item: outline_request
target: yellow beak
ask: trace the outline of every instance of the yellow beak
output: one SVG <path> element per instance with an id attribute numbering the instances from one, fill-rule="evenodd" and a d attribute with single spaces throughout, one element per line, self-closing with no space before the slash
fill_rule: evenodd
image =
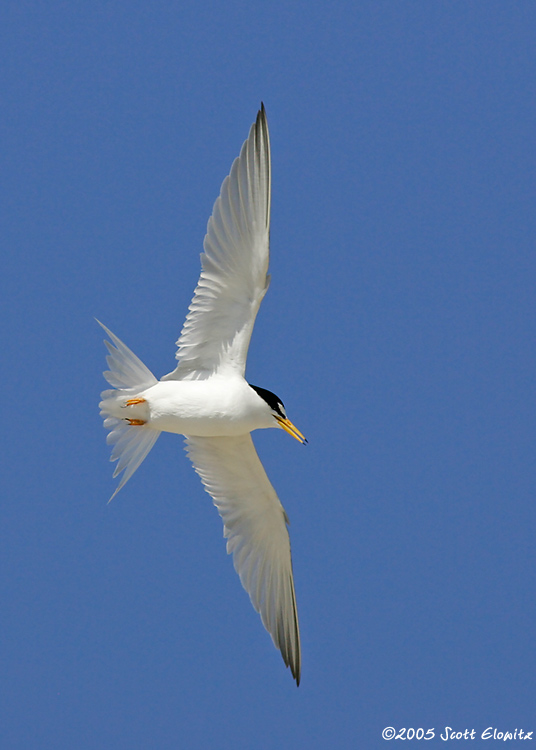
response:
<path id="1" fill-rule="evenodd" d="M 279 424 L 285 431 L 296 439 L 303 444 L 307 444 L 307 440 L 304 436 L 293 424 L 288 418 L 284 418 L 276 415 L 275 417 Z"/>

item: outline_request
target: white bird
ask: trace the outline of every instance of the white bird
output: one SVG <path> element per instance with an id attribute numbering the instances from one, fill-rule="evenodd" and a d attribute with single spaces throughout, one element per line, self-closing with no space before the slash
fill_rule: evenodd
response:
<path id="1" fill-rule="evenodd" d="M 256 453 L 250 433 L 257 428 L 281 428 L 304 444 L 306 439 L 287 417 L 282 401 L 270 391 L 248 384 L 244 377 L 247 353 L 256 315 L 269 284 L 270 164 L 270 144 L 265 110 L 263 104 L 214 206 L 205 237 L 201 274 L 177 346 L 178 367 L 158 381 L 145 365 L 106 326 L 109 370 L 103 374 L 113 390 L 103 391 L 100 405 L 109 444 L 114 444 L 111 460 L 118 461 L 113 477 L 125 471 L 112 499 L 140 465 L 162 431 L 185 435 L 187 454 L 222 517 L 228 552 L 233 554 L 234 566 L 255 608 L 299 686 L 300 676 L 300 638 L 287 523 L 288 519 Z"/>

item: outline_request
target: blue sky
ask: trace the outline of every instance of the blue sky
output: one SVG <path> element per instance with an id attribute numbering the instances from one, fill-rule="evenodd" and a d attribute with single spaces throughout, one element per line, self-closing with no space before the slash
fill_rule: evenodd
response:
<path id="1" fill-rule="evenodd" d="M 533 2 L 206 2 L 7 2 L 0 9 L 2 275 L 3 497 L 0 505 L 2 714 L 0 744 L 9 750 L 140 748 L 381 748 L 383 727 L 435 728 L 434 746 L 445 726 L 477 730 L 471 747 L 496 745 L 478 738 L 484 729 L 536 731 L 534 708 L 535 534 L 535 218 L 534 207 L 536 8 Z M 289 516 L 303 650 L 302 685 L 297 689 L 241 586 L 225 550 L 220 519 L 183 453 L 180 437 L 164 434 L 135 476 L 109 506 L 112 468 L 97 407 L 105 355 L 96 316 L 128 344 L 159 378 L 174 367 L 175 344 L 195 286 L 206 223 L 223 180 L 263 100 L 270 124 L 273 172 L 271 286 L 256 323 L 248 366 L 248 380 L 276 392 L 310 443 L 305 449 L 278 430 L 255 435 L 256 447 Z"/>

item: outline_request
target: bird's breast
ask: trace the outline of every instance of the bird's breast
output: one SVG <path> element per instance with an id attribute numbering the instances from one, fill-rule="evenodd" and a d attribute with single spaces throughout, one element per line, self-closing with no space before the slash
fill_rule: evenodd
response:
<path id="1" fill-rule="evenodd" d="M 255 429 L 267 426 L 259 413 L 254 392 L 243 379 L 212 378 L 208 380 L 188 381 L 160 381 L 142 394 L 149 407 L 149 426 L 162 431 L 204 437 L 231 436 L 245 434 Z"/>

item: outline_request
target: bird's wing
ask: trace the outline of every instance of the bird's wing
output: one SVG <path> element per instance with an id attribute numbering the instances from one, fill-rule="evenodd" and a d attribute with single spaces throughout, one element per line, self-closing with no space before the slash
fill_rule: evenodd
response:
<path id="1" fill-rule="evenodd" d="M 262 106 L 238 157 L 234 162 L 229 176 L 225 179 L 209 220 L 201 257 L 202 271 L 177 346 L 178 367 L 162 379 L 195 379 L 206 378 L 215 373 L 231 370 L 244 376 L 248 347 L 257 312 L 268 287 L 270 200 L 270 150 L 268 128 L 264 106 Z"/>
<path id="2" fill-rule="evenodd" d="M 233 554 L 234 566 L 256 610 L 260 613 L 262 621 L 298 684 L 300 679 L 300 643 L 297 611 L 292 569 L 290 543 L 287 527 L 288 519 L 259 459 L 249 434 L 237 437 L 186 437 L 187 452 L 207 491 L 211 495 L 224 523 L 224 535 L 227 539 L 227 552 Z"/>

